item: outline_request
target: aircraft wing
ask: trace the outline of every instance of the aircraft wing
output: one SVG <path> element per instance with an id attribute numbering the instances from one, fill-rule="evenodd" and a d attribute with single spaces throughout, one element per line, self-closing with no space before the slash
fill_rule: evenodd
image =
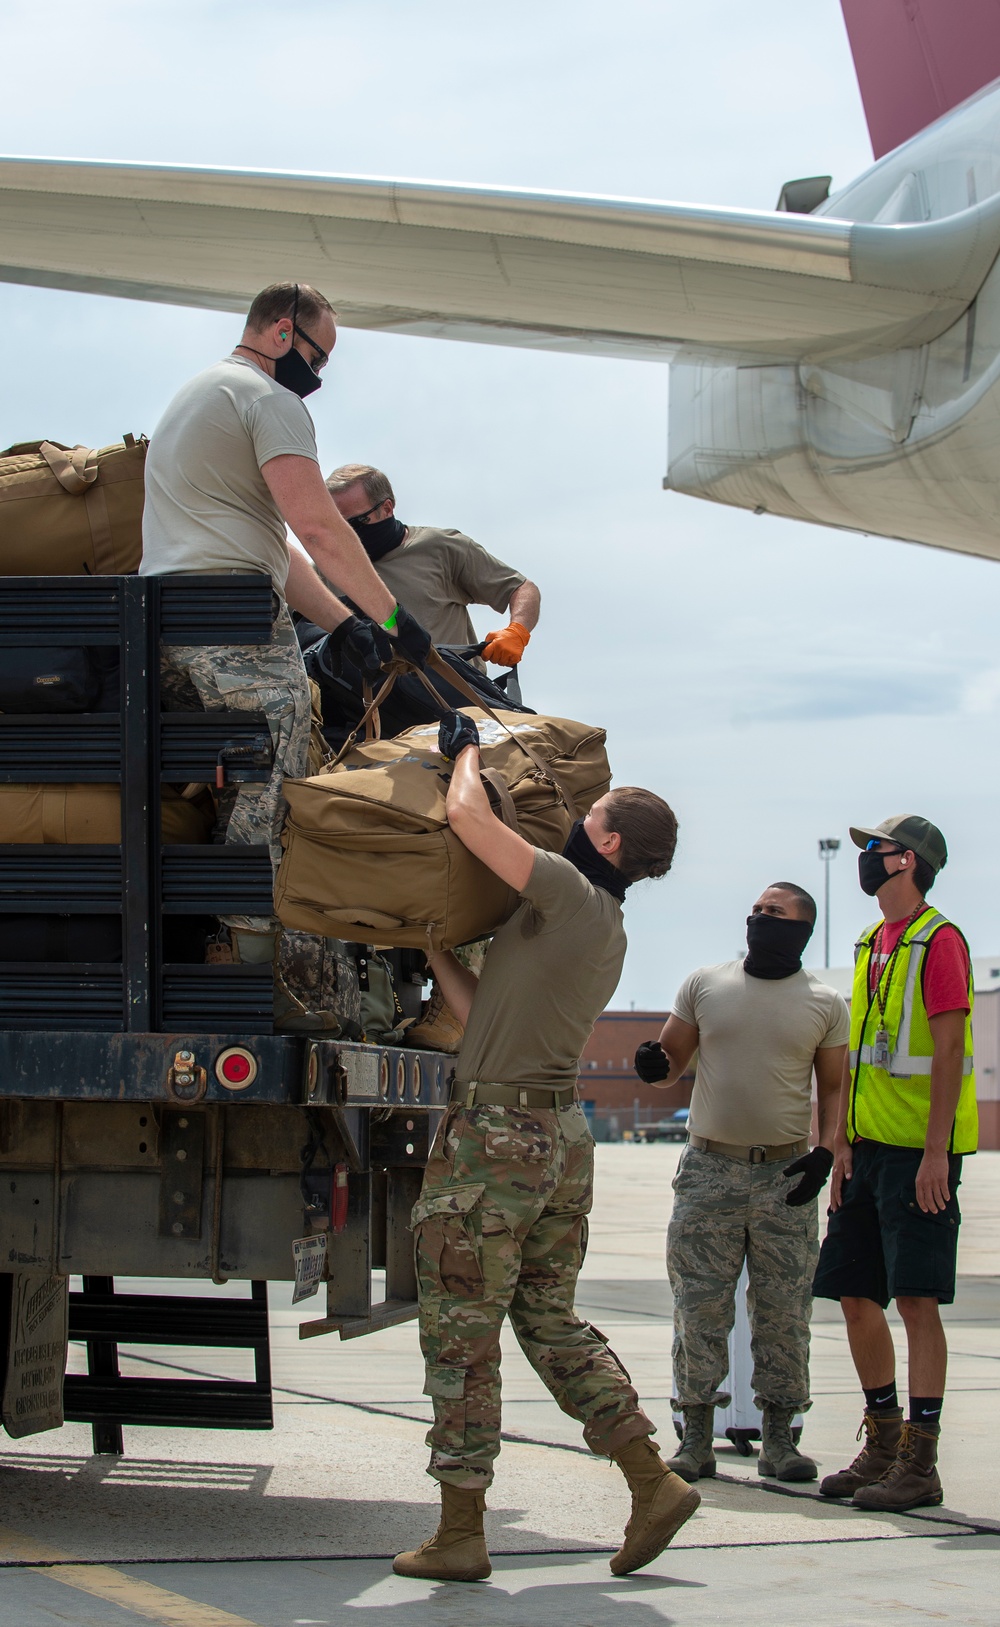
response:
<path id="1" fill-rule="evenodd" d="M 820 217 L 388 180 L 55 160 L 0 158 L 0 281 L 242 312 L 256 292 L 271 281 L 298 278 L 322 289 L 351 327 L 569 351 L 665 360 L 679 356 L 782 362 L 885 351 L 926 342 L 951 326 L 975 296 L 1000 246 L 1000 196 L 941 221 L 881 226 Z"/>

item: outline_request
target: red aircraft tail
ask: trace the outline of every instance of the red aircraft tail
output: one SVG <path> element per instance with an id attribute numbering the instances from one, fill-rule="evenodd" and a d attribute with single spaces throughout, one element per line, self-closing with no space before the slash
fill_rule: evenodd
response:
<path id="1" fill-rule="evenodd" d="M 881 157 L 1000 75 L 1000 0 L 841 0 L 875 157 Z"/>

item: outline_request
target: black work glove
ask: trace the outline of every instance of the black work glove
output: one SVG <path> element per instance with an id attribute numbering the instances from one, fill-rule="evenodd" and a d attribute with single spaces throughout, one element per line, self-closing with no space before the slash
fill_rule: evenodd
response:
<path id="1" fill-rule="evenodd" d="M 326 649 L 326 662 L 332 670 L 342 671 L 345 659 L 357 668 L 363 678 L 372 681 L 379 678 L 383 665 L 393 659 L 393 642 L 385 631 L 369 618 L 351 615 L 328 634 Z"/>
<path id="2" fill-rule="evenodd" d="M 801 1175 L 802 1179 L 785 1196 L 786 1205 L 801 1206 L 813 1200 L 819 1193 L 829 1177 L 834 1163 L 833 1154 L 826 1148 L 818 1146 L 797 1159 L 783 1170 L 783 1176 Z"/>
<path id="3" fill-rule="evenodd" d="M 441 722 L 439 730 L 439 751 L 445 759 L 454 761 L 465 747 L 472 745 L 478 747 L 480 743 L 477 726 L 473 720 L 460 712 L 452 711 L 446 714 Z"/>
<path id="4" fill-rule="evenodd" d="M 669 1060 L 658 1041 L 648 1041 L 642 1043 L 635 1052 L 634 1065 L 635 1072 L 643 1082 L 650 1084 L 664 1081 L 668 1078 L 670 1070 Z"/>
<path id="5" fill-rule="evenodd" d="M 395 643 L 399 647 L 397 651 L 422 669 L 432 646 L 432 641 L 428 632 L 401 604 L 397 604 L 396 609 Z"/>

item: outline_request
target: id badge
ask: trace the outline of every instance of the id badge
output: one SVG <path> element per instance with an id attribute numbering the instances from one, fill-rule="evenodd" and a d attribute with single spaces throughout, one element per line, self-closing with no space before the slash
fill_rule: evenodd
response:
<path id="1" fill-rule="evenodd" d="M 890 1054 L 888 1036 L 885 1030 L 879 1030 L 876 1034 L 872 1051 L 873 1065 L 877 1067 L 888 1068 L 890 1060 Z"/>

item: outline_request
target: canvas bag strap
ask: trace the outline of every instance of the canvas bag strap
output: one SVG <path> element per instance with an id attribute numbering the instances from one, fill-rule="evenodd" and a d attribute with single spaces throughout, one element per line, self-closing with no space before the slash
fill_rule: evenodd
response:
<path id="1" fill-rule="evenodd" d="M 39 443 L 38 451 L 61 486 L 71 495 L 81 495 L 96 481 L 98 474 L 98 460 L 96 450 L 80 446 L 67 450 L 46 441 Z"/>
<path id="2" fill-rule="evenodd" d="M 427 665 L 507 733 L 540 772 L 554 784 L 572 819 L 576 820 L 577 810 L 573 797 L 555 769 L 537 752 L 516 734 L 494 711 L 485 699 L 477 694 L 461 675 L 445 663 L 433 646 L 427 658 Z M 425 677 L 421 674 L 425 685 L 435 693 Z"/>
<path id="3" fill-rule="evenodd" d="M 554 784 L 571 818 L 577 818 L 576 806 L 571 794 L 552 766 L 528 744 L 517 736 L 492 709 L 483 697 L 478 696 L 462 676 L 444 662 L 433 646 L 426 660 L 428 666 L 506 732 L 544 777 Z M 331 766 L 337 766 L 357 742 L 359 732 L 367 730 L 371 719 L 394 686 L 397 678 L 403 671 L 412 671 L 426 689 L 442 713 L 450 710 L 424 672 L 413 664 L 398 659 L 392 663 L 385 682 L 366 708 L 363 717 L 345 741 Z M 516 814 L 511 828 L 517 829 Z M 503 822 L 511 823 L 505 813 Z M 509 807 L 513 815 L 513 801 Z"/>

